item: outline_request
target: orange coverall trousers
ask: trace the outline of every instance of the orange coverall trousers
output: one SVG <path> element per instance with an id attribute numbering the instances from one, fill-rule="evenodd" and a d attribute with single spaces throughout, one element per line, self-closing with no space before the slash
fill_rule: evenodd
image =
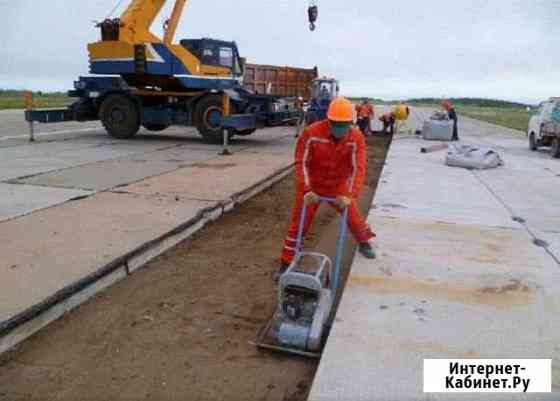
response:
<path id="1" fill-rule="evenodd" d="M 291 263 L 296 251 L 296 240 L 300 222 L 304 193 L 298 192 L 295 199 L 290 223 L 284 245 L 281 257 L 281 262 L 285 264 Z M 375 236 L 358 209 L 357 203 L 354 199 L 348 209 L 348 228 L 358 243 L 365 242 L 375 237 Z M 307 205 L 303 234 L 303 238 L 310 228 L 313 218 L 320 204 Z M 330 204 L 340 215 L 342 210 L 337 206 Z M 324 197 L 332 197 L 328 195 Z"/>

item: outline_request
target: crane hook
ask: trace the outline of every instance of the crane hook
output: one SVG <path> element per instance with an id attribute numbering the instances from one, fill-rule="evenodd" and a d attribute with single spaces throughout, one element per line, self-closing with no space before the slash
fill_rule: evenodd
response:
<path id="1" fill-rule="evenodd" d="M 316 23 L 318 16 L 318 9 L 317 0 L 311 0 L 310 5 L 308 9 L 308 17 L 310 25 L 310 31 L 314 31 L 316 27 L 315 23 Z"/>

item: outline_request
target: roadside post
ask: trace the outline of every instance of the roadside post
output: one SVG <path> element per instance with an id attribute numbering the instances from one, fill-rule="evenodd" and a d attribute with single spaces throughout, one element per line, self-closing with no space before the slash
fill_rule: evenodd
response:
<path id="1" fill-rule="evenodd" d="M 228 156 L 233 154 L 228 150 L 229 133 L 227 128 L 222 128 L 223 136 L 223 146 L 222 150 L 219 154 L 223 156 Z M 230 116 L 230 99 L 228 94 L 224 93 L 222 97 L 222 114 L 223 118 Z"/>
<path id="2" fill-rule="evenodd" d="M 30 114 L 33 108 L 33 93 L 30 91 L 25 91 L 24 94 L 24 100 L 26 109 Z M 34 132 L 34 122 L 32 121 L 28 121 L 29 127 L 29 138 L 30 142 L 34 142 L 35 141 Z"/>

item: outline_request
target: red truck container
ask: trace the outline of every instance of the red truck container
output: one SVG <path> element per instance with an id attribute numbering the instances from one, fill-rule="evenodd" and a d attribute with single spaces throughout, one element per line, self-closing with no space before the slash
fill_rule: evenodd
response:
<path id="1" fill-rule="evenodd" d="M 307 100 L 311 97 L 311 89 L 313 81 L 318 77 L 318 71 L 317 67 L 309 69 L 300 68 L 253 64 L 246 64 L 243 80 L 245 88 L 259 94 L 269 94 L 282 97 L 295 97 L 300 96 Z"/>

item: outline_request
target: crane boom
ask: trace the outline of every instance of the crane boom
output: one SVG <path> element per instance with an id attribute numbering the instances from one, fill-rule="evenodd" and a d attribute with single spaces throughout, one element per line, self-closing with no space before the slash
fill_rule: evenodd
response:
<path id="1" fill-rule="evenodd" d="M 166 24 L 166 28 L 164 38 L 164 42 L 167 46 L 171 44 L 175 35 L 177 27 L 186 4 L 186 0 L 176 0 L 172 14 L 170 18 Z"/>
<path id="2" fill-rule="evenodd" d="M 171 16 L 166 22 L 163 40 L 149 31 L 157 16 L 162 10 L 168 0 L 130 0 L 130 4 L 118 19 L 106 20 L 99 24 L 102 34 L 101 41 L 91 43 L 88 47 L 90 58 L 90 72 L 94 74 L 113 75 L 120 75 L 131 84 L 137 84 L 140 79 L 145 86 L 176 87 L 178 83 L 189 88 L 206 88 L 218 84 L 221 88 L 235 86 L 237 78 L 242 75 L 242 62 L 235 43 L 204 38 L 183 40 L 178 44 L 172 43 L 187 0 L 175 0 Z M 310 0 L 309 19 L 312 30 L 318 14 L 317 0 Z M 208 81 L 209 77 L 220 81 Z"/>
<path id="3" fill-rule="evenodd" d="M 160 40 L 150 32 L 150 28 L 158 14 L 160 13 L 167 0 L 133 0 L 119 18 L 121 27 L 119 40 L 132 43 L 138 43 L 158 41 Z"/>

